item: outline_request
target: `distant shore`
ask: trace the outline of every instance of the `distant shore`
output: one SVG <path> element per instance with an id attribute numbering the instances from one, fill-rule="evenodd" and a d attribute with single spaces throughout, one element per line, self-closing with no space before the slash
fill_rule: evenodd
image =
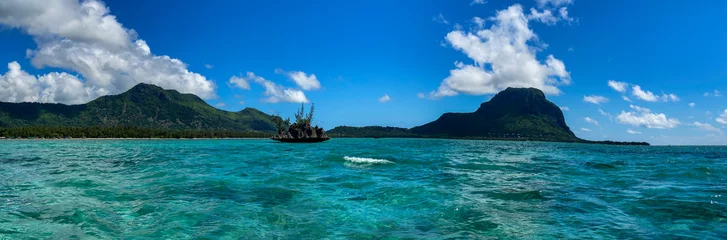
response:
<path id="1" fill-rule="evenodd" d="M 0 138 L 0 141 L 5 140 L 213 140 L 217 139 L 222 140 L 250 140 L 271 139 L 267 137 L 261 137 L 257 138 L 253 137 L 245 137 L 243 138 Z"/>

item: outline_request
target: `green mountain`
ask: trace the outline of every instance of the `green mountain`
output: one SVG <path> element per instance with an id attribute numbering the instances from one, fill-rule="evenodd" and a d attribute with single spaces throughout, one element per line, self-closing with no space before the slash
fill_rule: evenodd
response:
<path id="1" fill-rule="evenodd" d="M 446 113 L 436 120 L 427 124 L 412 128 L 411 132 L 422 135 L 448 137 L 473 138 L 480 137 L 503 138 L 519 138 L 561 141 L 580 141 L 566 124 L 562 111 L 558 106 L 546 99 L 543 92 L 534 88 L 509 88 L 497 94 L 489 101 L 481 104 L 475 112 L 469 113 Z"/>
<path id="2" fill-rule="evenodd" d="M 173 90 L 165 90 L 154 85 L 142 83 L 121 94 L 101 97 L 86 104 L 76 105 L 51 104 L 43 103 L 0 103 L 0 128 L 35 127 L 41 126 L 86 127 L 102 127 L 125 126 L 148 129 L 181 130 L 206 130 L 229 131 L 257 131 L 274 132 L 276 128 L 269 115 L 252 108 L 247 108 L 238 112 L 230 112 L 217 109 L 211 106 L 195 95 L 191 94 L 183 94 Z"/>
<path id="3" fill-rule="evenodd" d="M 481 104 L 475 112 L 467 113 L 445 113 L 435 121 L 409 129 L 389 127 L 351 127 L 345 126 L 337 127 L 328 131 L 329 136 L 338 137 L 423 137 L 446 138 L 484 139 L 523 140 L 616 144 L 641 145 L 648 145 L 648 143 L 627 143 L 607 141 L 597 142 L 580 139 L 569 128 L 566 123 L 561 109 L 553 103 L 547 100 L 543 92 L 534 88 L 507 88 L 493 97 L 490 101 Z"/>

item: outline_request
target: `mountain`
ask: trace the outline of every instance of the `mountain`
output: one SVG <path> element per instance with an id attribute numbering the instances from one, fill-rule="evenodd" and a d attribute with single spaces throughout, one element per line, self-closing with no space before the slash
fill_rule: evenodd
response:
<path id="1" fill-rule="evenodd" d="M 230 112 L 217 109 L 211 106 L 195 95 L 179 93 L 175 90 L 166 90 L 154 85 L 141 83 L 121 94 L 104 96 L 85 104 L 77 105 L 71 105 L 40 103 L 0 103 L 0 128 L 29 127 L 41 126 L 94 127 L 128 126 L 140 128 L 175 130 L 213 130 L 236 131 L 258 131 L 273 132 L 277 129 L 271 120 L 271 116 L 253 108 L 247 108 L 238 112 Z"/>
<path id="2" fill-rule="evenodd" d="M 329 130 L 328 135 L 336 137 L 423 137 L 446 138 L 486 139 L 521 140 L 596 143 L 609 144 L 648 145 L 648 143 L 639 143 L 604 141 L 599 142 L 580 139 L 573 133 L 567 125 L 561 109 L 553 103 L 547 100 L 543 92 L 534 88 L 507 88 L 494 96 L 490 101 L 481 104 L 475 112 L 467 113 L 445 113 L 435 121 L 409 129 L 388 127 L 354 127 L 342 126 Z"/>
<path id="3" fill-rule="evenodd" d="M 532 139 L 554 140 L 559 141 L 575 141 L 579 140 L 566 124 L 562 111 L 558 106 L 546 99 L 543 92 L 534 88 L 509 88 L 497 94 L 489 101 L 481 104 L 475 112 L 469 113 L 446 113 L 436 120 L 421 126 L 412 128 L 411 132 L 421 135 L 464 138 L 469 137 L 502 137 L 506 138 L 517 137 Z"/>

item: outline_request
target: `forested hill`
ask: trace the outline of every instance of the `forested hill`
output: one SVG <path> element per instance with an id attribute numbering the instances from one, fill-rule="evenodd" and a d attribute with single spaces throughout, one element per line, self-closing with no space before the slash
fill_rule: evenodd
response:
<path id="1" fill-rule="evenodd" d="M 231 112 L 220 110 L 211 106 L 194 94 L 183 94 L 173 90 L 166 90 L 154 85 L 142 83 L 119 95 L 103 96 L 86 104 L 76 105 L 71 105 L 40 103 L 0 103 L 0 128 L 37 127 L 107 127 L 122 126 L 146 129 L 177 130 L 210 130 L 243 132 L 247 131 L 274 132 L 276 128 L 269 115 L 253 108 L 247 108 L 238 112 Z"/>
<path id="2" fill-rule="evenodd" d="M 416 137 L 439 138 L 488 139 L 511 140 L 524 140 L 593 143 L 621 145 L 648 145 L 648 143 L 638 142 L 590 141 L 578 138 L 567 125 L 561 109 L 555 104 L 547 100 L 543 92 L 534 88 L 507 88 L 494 96 L 490 101 L 482 103 L 475 112 L 467 113 L 446 113 L 434 121 L 411 129 L 388 127 L 354 127 L 342 126 L 329 130 L 328 134 L 333 137 Z"/>

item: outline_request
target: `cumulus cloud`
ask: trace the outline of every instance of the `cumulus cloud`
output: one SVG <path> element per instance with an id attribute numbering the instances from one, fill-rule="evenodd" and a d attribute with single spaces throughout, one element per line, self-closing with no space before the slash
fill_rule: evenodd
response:
<path id="1" fill-rule="evenodd" d="M 627 133 L 632 134 L 642 134 L 642 132 L 636 131 L 629 129 L 627 129 Z"/>
<path id="2" fill-rule="evenodd" d="M 636 126 L 641 126 L 649 128 L 660 129 L 668 129 L 673 128 L 680 124 L 679 120 L 672 118 L 668 118 L 665 114 L 661 113 L 653 113 L 648 109 L 633 105 L 629 106 L 636 111 L 628 111 L 630 112 L 622 111 L 617 117 L 617 122 L 624 124 L 628 124 Z"/>
<path id="3" fill-rule="evenodd" d="M 530 10 L 530 15 L 527 16 L 529 20 L 534 20 L 539 21 L 548 25 L 553 25 L 557 23 L 559 19 L 559 18 L 553 15 L 551 11 L 546 9 L 539 13 L 536 9 L 532 8 Z"/>
<path id="4" fill-rule="evenodd" d="M 608 80 L 608 86 L 620 93 L 625 93 L 629 84 L 625 82 L 621 82 L 613 80 Z"/>
<path id="5" fill-rule="evenodd" d="M 601 96 L 595 95 L 592 95 L 588 96 L 584 96 L 583 101 L 595 104 L 599 104 L 608 102 L 609 100 L 608 98 Z"/>
<path id="6" fill-rule="evenodd" d="M 303 91 L 289 88 L 285 88 L 273 82 L 256 75 L 252 72 L 247 72 L 246 76 L 242 78 L 247 82 L 254 82 L 264 87 L 265 89 L 263 95 L 268 97 L 262 100 L 271 103 L 286 102 L 301 103 L 305 103 L 309 102 L 305 95 Z"/>
<path id="7" fill-rule="evenodd" d="M 390 101 L 391 99 L 388 94 L 386 94 L 377 100 L 380 102 L 383 103 Z"/>
<path id="8" fill-rule="evenodd" d="M 195 94 L 203 98 L 208 99 L 216 97 L 215 84 L 199 74 L 189 71 L 182 61 L 166 56 L 154 55 L 144 40 L 138 39 L 135 30 L 124 28 L 100 0 L 86 0 L 81 2 L 74 0 L 8 0 L 0 4 L 0 25 L 16 28 L 32 36 L 36 43 L 37 49 L 29 50 L 27 55 L 36 68 L 49 67 L 70 70 L 81 75 L 82 79 L 67 73 L 55 73 L 61 80 L 55 78 L 56 89 L 66 89 L 64 94 L 47 94 L 46 102 L 75 103 L 84 102 L 99 96 L 122 92 L 141 82 L 154 84 L 167 89 L 175 89 L 181 92 Z M 45 88 L 14 89 L 2 88 L 0 95 L 16 95 L 24 91 L 36 91 L 39 96 Z"/>
<path id="9" fill-rule="evenodd" d="M 639 99 L 646 101 L 653 102 L 658 101 L 659 98 L 650 91 L 646 91 L 641 89 L 642 88 L 638 85 L 634 85 L 632 88 L 632 94 L 638 98 Z"/>
<path id="10" fill-rule="evenodd" d="M 316 90 L 321 88 L 321 85 L 315 74 L 307 74 L 301 71 L 286 71 L 279 68 L 274 70 L 278 74 L 283 74 L 287 76 L 297 84 L 301 88 L 304 90 Z"/>
<path id="11" fill-rule="evenodd" d="M 565 6 L 569 5 L 573 3 L 573 0 L 536 0 L 536 2 L 539 8 L 550 7 L 556 7 Z"/>
<path id="12" fill-rule="evenodd" d="M 570 75 L 562 61 L 551 55 L 547 56 L 543 63 L 535 57 L 539 48 L 529 45 L 537 41 L 537 37 L 527 24 L 529 20 L 524 13 L 521 5 L 514 5 L 504 10 L 498 11 L 495 17 L 491 18 L 494 23 L 487 29 L 479 29 L 473 32 L 467 32 L 460 30 L 453 31 L 447 34 L 446 40 L 454 49 L 464 52 L 475 64 L 466 64 L 462 62 L 455 62 L 456 68 L 450 71 L 450 76 L 444 79 L 437 90 L 430 93 L 432 97 L 454 96 L 461 93 L 475 95 L 480 95 L 496 93 L 508 87 L 533 87 L 541 90 L 548 94 L 561 94 L 557 86 L 570 84 L 571 80 Z"/>
<path id="13" fill-rule="evenodd" d="M 717 122 L 721 124 L 727 124 L 727 109 L 725 109 L 723 113 L 718 117 L 714 120 Z M 710 116 L 712 114 L 708 112 L 707 112 Z"/>
<path id="14" fill-rule="evenodd" d="M 708 123 L 705 123 L 695 122 L 692 124 L 698 128 L 696 129 L 698 129 L 702 131 L 713 132 L 722 133 L 722 131 Z"/>
<path id="15" fill-rule="evenodd" d="M 478 28 L 483 28 L 485 24 L 485 20 L 479 17 L 473 17 L 472 21 L 473 21 Z"/>
<path id="16" fill-rule="evenodd" d="M 597 126 L 600 126 L 598 122 L 598 121 L 595 120 L 589 117 L 585 117 L 584 120 L 589 123 L 593 124 Z"/>
<path id="17" fill-rule="evenodd" d="M 590 132 L 591 130 L 587 128 L 581 128 L 581 130 L 586 132 Z"/>
<path id="18" fill-rule="evenodd" d="M 7 102 L 42 102 L 46 103 L 61 102 L 69 104 L 79 104 L 89 101 L 91 97 L 100 94 L 93 89 L 84 87 L 82 82 L 75 76 L 65 73 L 52 72 L 48 74 L 36 77 L 22 70 L 20 64 L 16 62 L 12 62 L 8 64 L 8 70 L 4 75 L 0 74 L 0 101 Z"/>
<path id="19" fill-rule="evenodd" d="M 688 104 L 690 108 L 692 108 L 696 105 L 694 104 L 696 103 L 692 102 Z"/>
<path id="20" fill-rule="evenodd" d="M 673 94 L 667 94 L 665 93 L 660 97 L 652 92 L 647 90 L 643 90 L 639 85 L 634 85 L 632 88 L 632 95 L 636 96 L 637 98 L 645 101 L 654 102 L 661 100 L 665 102 L 669 102 L 670 101 L 675 102 L 680 101 L 679 97 L 676 95 L 672 93 Z"/>
<path id="21" fill-rule="evenodd" d="M 705 92 L 704 95 L 706 97 L 720 97 L 722 96 L 720 91 L 716 90 L 712 91 L 714 92 Z"/>
<path id="22" fill-rule="evenodd" d="M 233 76 L 229 79 L 228 83 L 233 87 L 248 90 L 250 89 L 250 85 L 247 79 L 243 77 Z"/>

